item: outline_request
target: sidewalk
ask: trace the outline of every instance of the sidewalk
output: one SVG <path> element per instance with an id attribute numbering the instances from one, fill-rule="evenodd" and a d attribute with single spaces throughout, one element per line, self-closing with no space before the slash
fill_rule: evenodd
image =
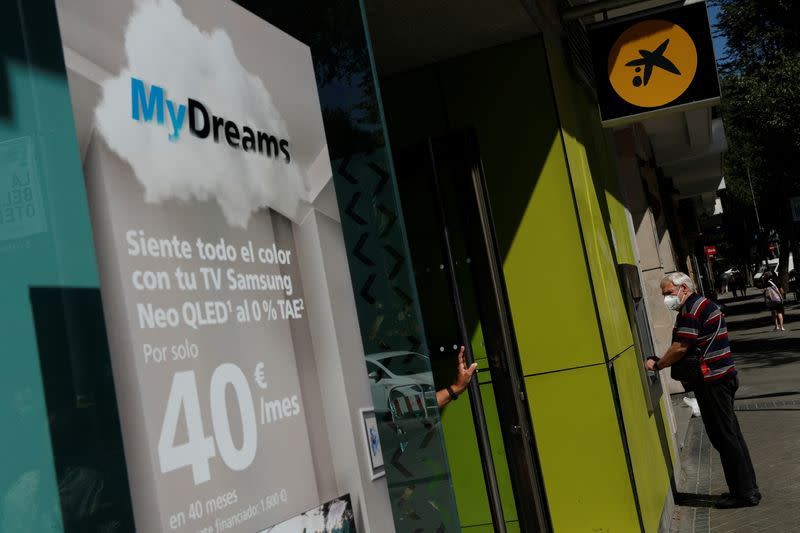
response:
<path id="1" fill-rule="evenodd" d="M 719 301 L 726 306 L 726 315 L 735 360 L 739 373 L 740 386 L 736 398 L 737 416 L 752 457 L 763 499 L 758 507 L 727 510 L 713 509 L 714 496 L 727 491 L 718 455 L 709 443 L 700 418 L 691 418 L 681 454 L 682 472 L 676 473 L 679 491 L 696 495 L 692 506 L 676 506 L 670 533 L 705 533 L 800 532 L 800 305 L 793 301 L 786 305 L 786 332 L 775 332 L 759 291 L 751 290 L 748 298 L 734 303 L 729 295 Z M 682 402 L 682 394 L 672 398 L 677 410 L 690 410 Z"/>

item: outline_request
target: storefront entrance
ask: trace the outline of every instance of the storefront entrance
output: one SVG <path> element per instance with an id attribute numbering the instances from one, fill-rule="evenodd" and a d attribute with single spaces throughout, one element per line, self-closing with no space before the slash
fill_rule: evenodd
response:
<path id="1" fill-rule="evenodd" d="M 528 532 L 551 531 L 516 341 L 483 173 L 476 136 L 471 128 L 436 138 L 430 138 L 395 152 L 395 165 L 424 323 L 437 389 L 450 384 L 454 373 L 459 346 L 464 344 L 468 361 L 479 363 L 479 375 L 470 385 L 468 402 L 474 442 L 447 443 L 452 469 L 458 469 L 458 448 L 477 446 L 485 491 L 457 495 L 460 513 L 463 502 L 487 500 L 494 531 L 503 532 L 512 527 Z M 464 409 L 463 405 L 444 408 L 445 425 L 450 410 Z M 501 494 L 503 485 L 509 483 L 514 494 Z"/>

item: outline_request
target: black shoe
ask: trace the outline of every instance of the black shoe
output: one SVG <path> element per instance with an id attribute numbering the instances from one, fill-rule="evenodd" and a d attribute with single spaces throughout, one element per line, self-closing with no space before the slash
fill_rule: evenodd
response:
<path id="1" fill-rule="evenodd" d="M 741 498 L 728 495 L 727 497 L 723 497 L 714 504 L 714 507 L 718 509 L 727 509 L 747 507 L 757 506 L 759 503 L 761 498 L 754 495 L 746 498 Z"/>

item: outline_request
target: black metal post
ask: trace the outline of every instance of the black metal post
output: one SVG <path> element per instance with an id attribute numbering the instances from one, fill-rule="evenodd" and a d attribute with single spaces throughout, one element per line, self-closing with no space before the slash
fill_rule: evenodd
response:
<path id="1" fill-rule="evenodd" d="M 506 527 L 492 453 L 485 415 L 481 398 L 480 388 L 476 374 L 468 386 L 469 397 L 478 444 L 494 531 L 500 533 L 506 533 Z M 464 315 L 461 294 L 458 284 L 448 228 L 432 140 L 428 138 L 428 146 L 432 170 L 432 188 L 438 217 L 442 231 L 441 235 L 444 249 L 444 260 L 449 273 L 452 294 L 458 325 L 465 349 L 465 358 L 468 365 L 474 361 L 472 349 Z"/>

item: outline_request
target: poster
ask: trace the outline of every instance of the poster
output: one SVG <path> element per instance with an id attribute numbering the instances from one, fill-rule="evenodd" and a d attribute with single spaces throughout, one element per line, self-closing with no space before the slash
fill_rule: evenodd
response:
<path id="1" fill-rule="evenodd" d="M 275 525 L 259 533 L 355 533 L 356 530 L 350 497 L 346 494 L 290 519 Z"/>
<path id="2" fill-rule="evenodd" d="M 318 476 L 313 447 L 320 444 L 309 431 L 314 409 L 307 405 L 298 364 L 312 351 L 301 267 L 303 257 L 294 234 L 332 176 L 309 47 L 229 1 L 126 0 L 109 3 L 104 0 L 58 1 L 57 5 L 99 265 L 102 296 L 137 531 L 257 532 L 319 505 Z"/>

